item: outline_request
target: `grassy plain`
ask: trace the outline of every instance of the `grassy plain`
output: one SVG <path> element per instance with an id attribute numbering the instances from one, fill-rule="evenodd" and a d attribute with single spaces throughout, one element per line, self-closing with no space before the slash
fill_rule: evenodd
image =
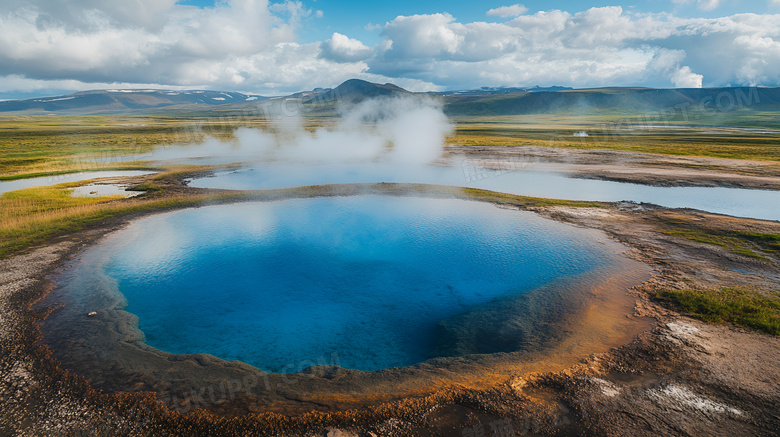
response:
<path id="1" fill-rule="evenodd" d="M 658 120 L 641 116 L 608 115 L 588 116 L 561 114 L 498 116 L 492 117 L 456 117 L 456 130 L 447 140 L 450 144 L 500 146 L 512 147 L 521 146 L 614 150 L 680 156 L 694 156 L 771 161 L 780 161 L 780 121 L 756 114 L 726 120 L 719 118 L 692 120 Z M 587 137 L 575 137 L 574 132 L 587 132 Z"/>
<path id="2" fill-rule="evenodd" d="M 683 156 L 700 156 L 771 161 L 780 161 L 780 120 L 752 113 L 729 120 L 728 127 L 719 127 L 726 121 L 718 118 L 695 120 L 656 121 L 643 116 L 554 114 L 480 117 L 455 117 L 456 131 L 446 139 L 449 144 L 517 147 L 528 146 L 617 150 Z M 263 118 L 239 117 L 107 116 L 0 116 L 0 181 L 30 177 L 49 176 L 92 170 L 120 170 L 149 168 L 149 163 L 141 160 L 131 161 L 118 158 L 136 154 L 141 157 L 158 145 L 199 142 L 208 136 L 230 141 L 237 127 L 269 127 Z M 305 126 L 312 128 L 329 123 L 329 118 L 308 119 Z M 588 137 L 574 137 L 574 132 L 588 132 Z"/>
<path id="3" fill-rule="evenodd" d="M 197 117 L 91 116 L 16 116 L 12 117 L 0 117 L 0 181 L 30 177 L 47 176 L 94 170 L 119 170 L 149 168 L 149 163 L 140 160 L 126 161 L 128 155 L 139 155 L 150 152 L 155 146 L 201 142 L 208 136 L 226 140 L 232 139 L 234 130 L 241 126 L 253 126 L 262 125 L 262 119 Z"/>

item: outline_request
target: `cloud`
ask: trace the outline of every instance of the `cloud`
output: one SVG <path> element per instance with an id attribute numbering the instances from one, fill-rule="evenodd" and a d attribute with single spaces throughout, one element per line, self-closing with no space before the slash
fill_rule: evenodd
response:
<path id="1" fill-rule="evenodd" d="M 205 9 L 177 4 L 172 0 L 128 0 L 124 2 L 105 2 L 100 0 L 7 0 L 0 5 L 0 92 L 8 96 L 38 90 L 42 92 L 107 88 L 200 88 L 223 89 L 270 95 L 285 94 L 315 87 L 335 87 L 346 79 L 355 78 L 383 82 L 399 82 L 421 91 L 436 90 L 442 87 L 416 78 L 394 78 L 368 73 L 368 67 L 361 60 L 373 54 L 373 48 L 336 32 L 328 41 L 302 44 L 296 41 L 298 28 L 307 20 L 318 17 L 299 2 L 290 1 L 272 4 L 265 0 L 229 0 Z M 133 15 L 133 7 L 141 13 Z"/>
<path id="2" fill-rule="evenodd" d="M 514 29 L 502 23 L 485 23 L 481 22 L 462 24 L 457 22 L 450 14 L 443 14 L 400 16 L 386 24 L 381 34 L 387 38 L 386 43 L 377 48 L 383 59 L 395 63 L 403 68 L 405 62 L 411 61 L 419 68 L 427 68 L 425 63 L 429 61 L 442 60 L 476 62 L 494 59 L 517 50 L 517 40 L 512 34 Z"/>
<path id="3" fill-rule="evenodd" d="M 298 2 L 270 5 L 266 0 L 231 0 L 206 9 L 178 5 L 171 1 L 133 0 L 126 2 L 100 2 L 96 0 L 34 1 L 28 4 L 11 0 L 0 8 L 0 75 L 17 75 L 36 80 L 58 80 L 67 79 L 85 82 L 129 82 L 189 86 L 204 84 L 234 89 L 239 86 L 250 89 L 267 81 L 278 84 L 292 81 L 284 76 L 295 78 L 310 69 L 303 65 L 317 58 L 317 44 L 297 45 L 295 31 L 299 22 L 311 13 Z M 127 10 L 131 5 L 147 12 L 136 17 Z M 281 65 L 280 74 L 270 74 L 268 65 Z M 300 65 L 291 67 L 290 54 L 295 54 Z M 103 6 L 121 3 L 127 6 L 107 8 Z M 325 69 L 334 71 L 339 68 L 335 64 Z M 352 67 L 344 73 L 356 73 Z M 280 56 L 268 63 L 269 57 Z"/>
<path id="4" fill-rule="evenodd" d="M 373 51 L 358 40 L 350 38 L 339 33 L 333 33 L 332 37 L 321 44 L 321 56 L 327 59 L 342 63 L 353 62 L 364 60 L 371 56 Z"/>
<path id="5" fill-rule="evenodd" d="M 94 0 L 4 0 L 0 11 L 12 11 L 22 9 L 38 11 L 37 24 L 41 26 L 61 25 L 70 30 L 91 30 L 101 24 L 111 26 L 129 26 L 150 29 L 159 29 L 165 24 L 167 17 L 174 8 L 176 0 L 134 0 L 116 1 Z"/>
<path id="6" fill-rule="evenodd" d="M 455 18 L 446 13 L 440 14 L 405 16 L 399 16 L 385 26 L 382 33 L 393 44 L 386 53 L 393 54 L 398 53 L 401 58 L 424 58 L 439 57 L 449 54 L 453 54 L 458 51 L 465 37 L 464 32 L 466 26 L 454 22 Z"/>
<path id="7" fill-rule="evenodd" d="M 705 11 L 710 11 L 715 9 L 720 6 L 720 0 L 671 0 L 677 4 L 689 4 L 695 2 L 698 9 Z"/>
<path id="8" fill-rule="evenodd" d="M 224 89 L 265 94 L 282 94 L 317 87 L 332 87 L 352 77 L 385 83 L 392 82 L 418 90 L 462 89 L 489 86 L 568 85 L 578 87 L 603 86 L 660 86 L 780 85 L 780 15 L 741 14 L 712 18 L 682 18 L 670 13 L 651 14 L 626 12 L 619 6 L 594 8 L 575 13 L 555 9 L 528 14 L 520 4 L 488 10 L 488 15 L 506 18 L 497 22 L 461 22 L 448 13 L 400 16 L 375 28 L 382 39 L 372 47 L 337 31 L 324 41 L 298 42 L 299 29 L 318 16 L 298 1 L 271 3 L 267 0 L 224 0 L 209 8 L 188 7 L 173 0 L 129 0 L 122 2 L 95 0 L 5 0 L 0 5 L 0 89 L 52 89 L 69 84 L 77 89 L 101 88 L 103 83 L 140 84 L 144 87 L 178 87 Z M 719 3 L 701 0 L 695 4 L 705 8 Z"/>
<path id="9" fill-rule="evenodd" d="M 679 68 L 672 74 L 671 79 L 676 88 L 701 88 L 702 86 L 703 76 L 692 72 L 689 66 L 684 66 Z"/>
<path id="10" fill-rule="evenodd" d="M 510 17 L 515 17 L 523 14 L 529 10 L 525 6 L 518 4 L 508 6 L 504 6 L 488 10 L 486 14 L 487 16 Z"/>
<path id="11" fill-rule="evenodd" d="M 683 51 L 679 50 L 659 49 L 656 53 L 652 60 L 648 64 L 648 69 L 652 71 L 658 72 L 661 76 L 668 77 L 675 87 L 684 88 L 701 88 L 703 81 L 703 75 L 694 73 L 689 66 L 681 65 L 687 54 Z"/>
<path id="12" fill-rule="evenodd" d="M 780 15 L 743 14 L 716 18 L 680 18 L 670 14 L 628 14 L 620 7 L 602 7 L 576 13 L 554 10 L 519 16 L 503 23 L 460 23 L 448 14 L 401 16 L 387 23 L 382 31 L 385 41 L 376 48 L 377 55 L 367 61 L 369 72 L 390 76 L 412 77 L 434 83 L 445 83 L 454 89 L 484 85 L 525 86 L 531 85 L 612 86 L 618 85 L 673 86 L 771 85 L 780 83 L 780 52 L 774 49 L 780 40 Z M 659 61 L 670 53 L 674 53 L 674 60 Z"/>

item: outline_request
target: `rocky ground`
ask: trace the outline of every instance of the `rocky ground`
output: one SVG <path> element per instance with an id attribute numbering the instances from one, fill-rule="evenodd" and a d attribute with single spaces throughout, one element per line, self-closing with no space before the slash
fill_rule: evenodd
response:
<path id="1" fill-rule="evenodd" d="M 669 210 L 648 205 L 614 204 L 607 208 L 537 207 L 532 209 L 549 218 L 600 230 L 628 247 L 631 257 L 654 268 L 652 279 L 631 291 L 637 303 L 630 317 L 645 316 L 652 321 L 650 328 L 622 346 L 603 352 L 582 355 L 580 362 L 558 370 L 541 372 L 507 371 L 503 380 L 484 388 L 448 387 L 411 397 L 345 411 L 320 412 L 291 416 L 257 413 L 228 418 L 203 411 L 179 411 L 154 399 L 153 394 L 104 394 L 93 389 L 85 380 L 61 368 L 40 340 L 37 322 L 47 315 L 29 307 L 49 290 L 49 276 L 79 251 L 113 229 L 122 227 L 123 217 L 71 234 L 60 236 L 44 245 L 0 262 L 0 435 L 32 436 L 45 435 L 244 435 L 365 436 L 657 435 L 780 435 L 780 414 L 777 409 L 780 390 L 780 338 L 728 325 L 707 325 L 659 304 L 652 297 L 657 290 L 731 286 L 780 291 L 780 268 L 776 254 L 766 261 L 743 256 L 719 246 L 693 241 L 661 232 L 671 220 L 707 224 L 708 228 L 737 229 L 780 234 L 780 223 L 727 217 L 688 210 Z"/>

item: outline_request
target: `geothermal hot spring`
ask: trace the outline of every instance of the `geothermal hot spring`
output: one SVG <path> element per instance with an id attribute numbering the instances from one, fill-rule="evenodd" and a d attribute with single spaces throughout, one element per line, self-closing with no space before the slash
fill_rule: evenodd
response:
<path id="1" fill-rule="evenodd" d="M 446 343 L 442 322 L 497 299 L 512 298 L 559 279 L 579 275 L 607 267 L 613 255 L 604 250 L 602 242 L 579 236 L 580 229 L 537 217 L 532 213 L 507 210 L 474 201 L 381 196 L 302 199 L 205 207 L 164 214 L 138 220 L 84 255 L 80 263 L 65 273 L 67 285 L 57 293 L 64 296 L 74 325 L 89 312 L 119 307 L 137 316 L 147 345 L 175 354 L 208 353 L 227 360 L 239 360 L 269 372 L 299 372 L 298 364 L 337 354 L 341 367 L 370 370 L 417 364 L 433 357 L 450 354 L 456 345 Z M 468 353 L 511 352 L 522 345 L 513 342 L 470 345 Z"/>
<path id="2" fill-rule="evenodd" d="M 42 324 L 42 332 L 55 357 L 101 389 L 162 390 L 146 377 L 176 381 L 214 377 L 213 358 L 197 358 L 194 366 L 186 354 L 208 354 L 222 360 L 243 362 L 266 373 L 285 374 L 300 372 L 315 364 L 333 364 L 358 371 L 405 368 L 421 372 L 449 368 L 446 377 L 455 382 L 459 366 L 477 357 L 507 357 L 555 346 L 579 331 L 578 341 L 567 343 L 566 351 L 589 351 L 592 343 L 627 335 L 626 317 L 633 305 L 625 290 L 645 279 L 648 271 L 621 253 L 626 249 L 600 232 L 553 221 L 534 214 L 472 200 L 411 191 L 391 194 L 356 192 L 349 196 L 303 197 L 202 206 L 139 218 L 82 253 L 55 277 L 55 288 L 41 304 L 55 309 Z M 373 165 L 397 169 L 397 175 L 425 171 L 427 164 L 438 157 L 449 125 L 437 107 L 417 102 L 387 102 L 360 107 L 333 129 L 307 132 L 299 128 L 279 127 L 273 143 L 271 134 L 254 133 L 258 154 L 289 163 L 298 155 L 305 164 L 296 170 L 319 183 L 328 183 L 333 172 L 318 172 L 324 165 L 363 165 L 363 174 L 370 174 Z M 617 324 L 577 330 L 577 320 L 595 316 L 605 320 L 610 313 Z M 594 304 L 605 288 L 624 300 L 620 306 L 605 298 Z M 481 364 L 471 375 L 486 375 Z M 373 393 L 377 386 L 361 389 Z M 615 283 L 613 277 L 628 277 Z"/>

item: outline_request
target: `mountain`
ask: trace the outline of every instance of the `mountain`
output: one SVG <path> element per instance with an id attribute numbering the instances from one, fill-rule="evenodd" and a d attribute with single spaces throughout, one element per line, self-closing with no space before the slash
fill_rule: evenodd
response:
<path id="1" fill-rule="evenodd" d="M 366 99 L 380 97 L 388 97 L 402 95 L 408 95 L 412 93 L 402 88 L 390 83 L 382 84 L 378 84 L 356 79 L 351 79 L 344 82 L 334 89 L 323 90 L 304 101 L 306 103 L 318 103 L 318 104 L 339 102 L 344 103 L 358 103 Z"/>
<path id="2" fill-rule="evenodd" d="M 681 113 L 690 109 L 706 112 L 749 108 L 755 110 L 780 110 L 780 88 L 763 88 L 725 87 L 718 88 L 662 89 L 640 88 L 608 88 L 550 91 L 528 91 L 504 94 L 491 92 L 455 93 L 444 95 L 446 101 L 445 112 L 449 115 L 513 115 L 559 113 L 575 114 L 596 113 L 647 113 L 666 111 Z"/>
<path id="3" fill-rule="evenodd" d="M 30 113 L 100 114 L 146 112 L 163 108 L 171 110 L 178 108 L 192 110 L 196 110 L 199 105 L 201 109 L 239 103 L 255 102 L 266 99 L 266 97 L 230 92 L 208 91 L 194 90 L 188 91 L 152 90 L 96 90 L 79 92 L 63 96 L 39 98 L 33 99 L 4 101 L 0 102 L 0 112 L 11 112 L 24 111 Z"/>
<path id="4" fill-rule="evenodd" d="M 119 90 L 85 91 L 64 96 L 0 102 L 0 113 L 84 115 L 89 114 L 126 114 L 197 115 L 202 116 L 255 114 L 266 116 L 270 114 L 284 114 L 294 109 L 303 115 L 318 116 L 336 115 L 341 104 L 354 104 L 369 98 L 411 95 L 423 95 L 439 100 L 448 115 L 461 116 L 519 115 L 556 113 L 565 114 L 658 114 L 663 111 L 681 114 L 689 109 L 705 114 L 712 111 L 727 112 L 737 109 L 741 111 L 780 111 L 780 88 L 743 88 L 739 87 L 680 89 L 620 88 L 573 89 L 563 87 L 503 88 L 483 88 L 475 90 L 429 93 L 413 93 L 392 84 L 379 84 L 351 78 L 332 90 L 319 88 L 286 96 L 269 98 L 232 92 L 207 91 Z"/>
<path id="5" fill-rule="evenodd" d="M 21 112 L 28 114 L 52 114 L 74 115 L 97 114 L 175 114 L 182 115 L 195 114 L 199 115 L 222 114 L 233 112 L 257 112 L 259 101 L 262 106 L 274 107 L 280 105 L 283 100 L 296 99 L 312 107 L 314 112 L 321 114 L 327 114 L 340 103 L 354 104 L 370 98 L 413 94 L 393 84 L 378 84 L 356 79 L 350 79 L 333 89 L 318 89 L 296 93 L 288 96 L 271 98 L 231 92 L 192 90 L 181 91 L 159 90 L 99 90 L 79 92 L 62 96 L 18 100 L 0 101 L 0 113 Z"/>

